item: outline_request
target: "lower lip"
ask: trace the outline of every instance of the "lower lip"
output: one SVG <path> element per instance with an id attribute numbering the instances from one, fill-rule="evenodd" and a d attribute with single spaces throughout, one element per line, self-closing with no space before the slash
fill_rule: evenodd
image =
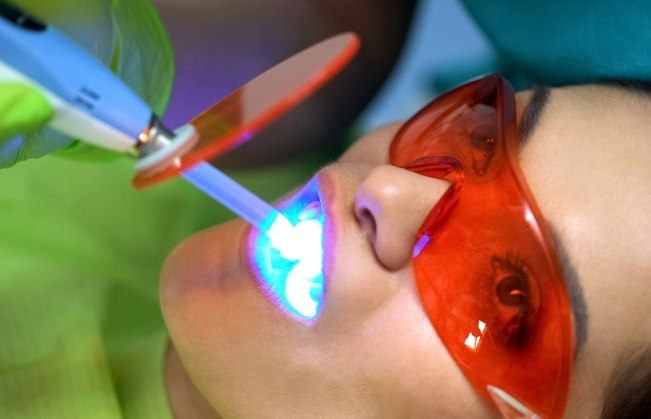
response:
<path id="1" fill-rule="evenodd" d="M 300 255 L 290 260 L 283 256 L 268 237 L 256 230 L 252 230 L 250 238 L 249 259 L 258 280 L 270 300 L 293 317 L 308 322 L 318 318 L 324 298 L 323 256 L 323 231 L 325 216 L 321 204 L 318 181 L 315 179 L 309 183 L 298 193 L 281 204 L 279 209 L 295 227 Z"/>

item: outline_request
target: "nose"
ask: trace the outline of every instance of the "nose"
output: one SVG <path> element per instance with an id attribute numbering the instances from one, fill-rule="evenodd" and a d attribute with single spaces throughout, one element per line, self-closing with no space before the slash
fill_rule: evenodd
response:
<path id="1" fill-rule="evenodd" d="M 449 182 L 417 174 L 394 166 L 384 165 L 375 168 L 357 189 L 355 197 L 355 214 L 358 221 L 368 236 L 378 259 L 388 270 L 399 270 L 409 264 L 417 233 L 425 218 L 450 186 Z"/>

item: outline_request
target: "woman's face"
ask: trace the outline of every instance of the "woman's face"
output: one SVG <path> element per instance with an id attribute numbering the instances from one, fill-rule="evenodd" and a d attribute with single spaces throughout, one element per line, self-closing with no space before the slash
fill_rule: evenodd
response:
<path id="1" fill-rule="evenodd" d="M 215 410 L 228 417 L 488 417 L 495 414 L 475 392 L 442 344 L 422 307 L 410 262 L 417 229 L 448 187 L 446 181 L 429 178 L 388 165 L 388 146 L 400 125 L 396 124 L 374 131 L 358 141 L 337 162 L 318 172 L 319 198 L 326 215 L 324 273 L 325 292 L 321 312 L 315 322 L 301 322 L 276 305 L 261 286 L 250 260 L 251 231 L 241 219 L 213 227 L 185 240 L 168 259 L 162 275 L 161 294 L 163 312 L 176 350 L 195 386 Z M 651 182 L 651 117 L 651 99 L 619 88 L 600 86 L 582 86 L 551 90 L 546 101 L 528 91 L 516 95 L 518 120 L 527 120 L 527 140 L 521 152 L 520 165 L 539 206 L 567 259 L 566 266 L 578 283 L 571 295 L 576 314 L 586 325 L 577 334 L 577 356 L 569 396 L 568 415 L 596 416 L 602 407 L 604 390 L 615 367 L 651 340 L 651 320 L 647 314 L 651 295 L 651 217 L 651 197 L 648 193 Z"/>

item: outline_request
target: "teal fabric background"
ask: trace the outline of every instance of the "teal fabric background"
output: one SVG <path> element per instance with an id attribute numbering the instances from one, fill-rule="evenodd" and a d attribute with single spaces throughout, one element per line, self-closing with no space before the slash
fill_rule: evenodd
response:
<path id="1" fill-rule="evenodd" d="M 469 12 L 475 19 L 493 44 L 507 68 L 520 73 L 532 81 L 554 85 L 573 84 L 604 79 L 625 78 L 651 80 L 651 3 L 647 0 L 601 0 L 579 1 L 557 0 L 533 1 L 511 0 L 492 1 L 478 0 L 463 0 Z"/>

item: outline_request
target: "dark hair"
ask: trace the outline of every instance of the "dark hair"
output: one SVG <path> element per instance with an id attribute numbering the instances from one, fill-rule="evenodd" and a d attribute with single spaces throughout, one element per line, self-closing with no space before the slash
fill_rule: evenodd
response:
<path id="1" fill-rule="evenodd" d="M 621 363 L 621 368 L 616 368 L 605 391 L 605 399 L 601 415 L 602 419 L 628 419 L 647 418 L 651 417 L 651 344 L 643 350 Z"/>
<path id="2" fill-rule="evenodd" d="M 601 415 L 602 419 L 624 419 L 651 418 L 651 344 L 641 351 L 620 362 L 620 366 L 615 369 L 604 394 L 604 402 Z M 622 88 L 651 98 L 651 82 L 645 81 L 622 79 L 603 80 L 603 84 Z"/>
<path id="3" fill-rule="evenodd" d="M 607 85 L 618 87 L 632 92 L 639 93 L 646 95 L 651 96 L 651 81 L 645 81 L 625 79 L 605 79 L 600 83 Z"/>

